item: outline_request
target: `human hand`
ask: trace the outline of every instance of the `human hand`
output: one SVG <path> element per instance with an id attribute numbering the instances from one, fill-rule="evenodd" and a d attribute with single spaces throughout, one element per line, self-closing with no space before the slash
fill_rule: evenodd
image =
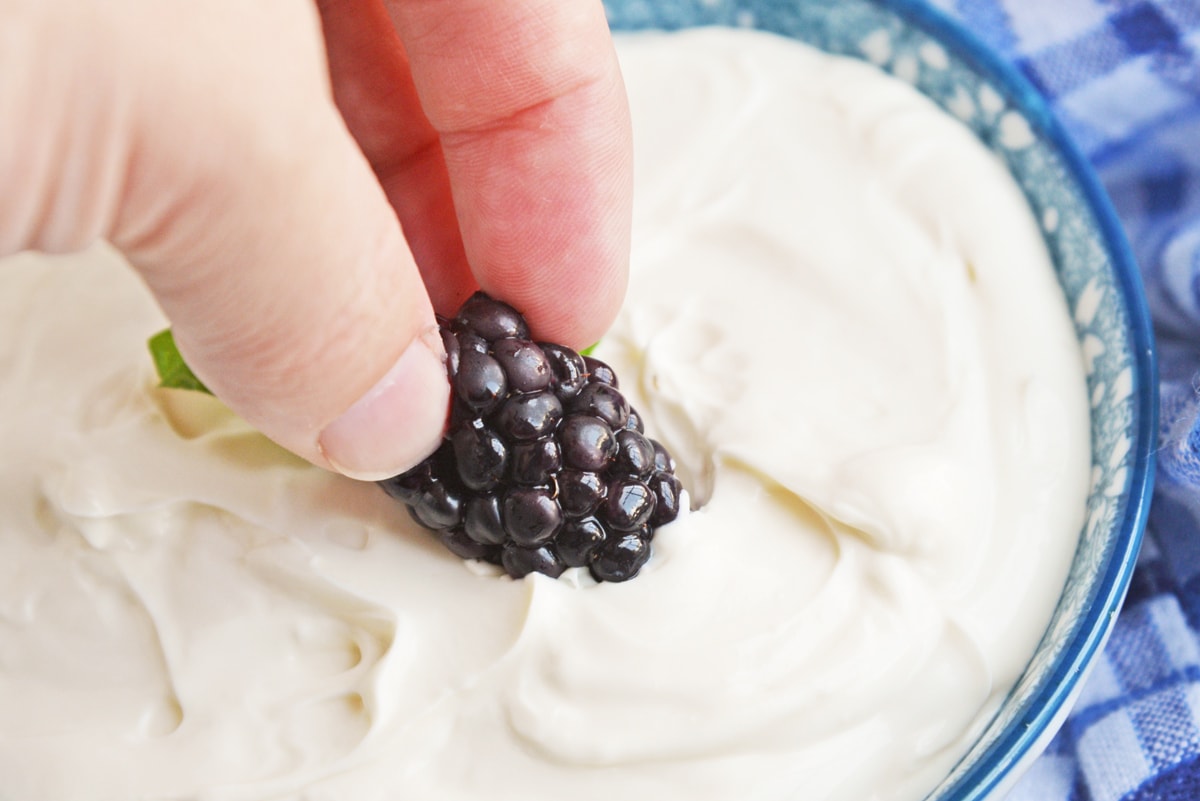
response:
<path id="1" fill-rule="evenodd" d="M 159 0 L 0 0 L 0 188 L 0 255 L 20 250 L 73 251 L 107 238 L 126 254 L 170 318 L 180 350 L 205 384 L 258 430 L 312 462 L 363 479 L 398 474 L 434 449 L 442 434 L 449 394 L 433 309 L 448 315 L 478 286 L 524 310 L 538 337 L 581 347 L 595 340 L 612 320 L 625 290 L 630 226 L 631 146 L 625 94 L 599 0 L 320 0 L 210 0 L 204 3 L 170 3 Z"/>

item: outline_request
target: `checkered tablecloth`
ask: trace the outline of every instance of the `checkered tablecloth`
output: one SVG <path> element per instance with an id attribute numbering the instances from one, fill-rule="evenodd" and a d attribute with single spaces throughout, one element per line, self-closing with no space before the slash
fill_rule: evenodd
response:
<path id="1" fill-rule="evenodd" d="M 1046 95 L 1103 180 L 1124 223 L 1145 279 L 1159 347 L 1161 378 L 1161 419 L 1157 484 L 1146 541 L 1126 604 L 1109 643 L 1063 730 L 1006 801 L 1200 801 L 1200 0 L 933 0 L 1017 66 Z"/>

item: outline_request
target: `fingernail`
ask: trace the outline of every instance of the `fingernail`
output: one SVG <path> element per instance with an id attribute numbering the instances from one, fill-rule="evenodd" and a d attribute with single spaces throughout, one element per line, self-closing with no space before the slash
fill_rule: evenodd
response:
<path id="1" fill-rule="evenodd" d="M 381 380 L 321 433 L 318 443 L 322 453 L 336 471 L 351 478 L 373 481 L 397 475 L 412 467 L 436 450 L 442 439 L 449 406 L 449 388 L 440 339 L 436 336 L 416 338 Z"/>

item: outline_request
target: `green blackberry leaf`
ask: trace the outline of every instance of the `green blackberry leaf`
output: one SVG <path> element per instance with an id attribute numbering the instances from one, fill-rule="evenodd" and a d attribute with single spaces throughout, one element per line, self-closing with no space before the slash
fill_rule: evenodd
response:
<path id="1" fill-rule="evenodd" d="M 160 387 L 190 390 L 212 394 L 188 366 L 176 346 L 172 331 L 168 328 L 156 334 L 148 340 L 148 346 L 160 380 Z"/>

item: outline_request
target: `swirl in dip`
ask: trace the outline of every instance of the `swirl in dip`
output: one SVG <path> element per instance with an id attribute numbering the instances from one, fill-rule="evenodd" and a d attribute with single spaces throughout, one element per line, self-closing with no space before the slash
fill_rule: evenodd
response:
<path id="1" fill-rule="evenodd" d="M 636 124 L 637 188 L 632 285 L 626 306 L 596 355 L 613 364 L 650 430 L 675 453 L 696 510 L 659 531 L 652 563 L 631 583 L 599 586 L 582 576 L 514 581 L 471 569 L 437 544 L 376 488 L 326 474 L 280 451 L 206 397 L 154 389 L 143 342 L 162 320 L 132 273 L 107 251 L 62 259 L 20 256 L 0 268 L 0 698 L 0 798 L 28 801 L 326 801 L 637 800 L 919 799 L 951 768 L 993 713 L 1033 652 L 1061 589 L 1083 517 L 1089 462 L 1088 416 L 1080 354 L 1040 233 L 1015 183 L 966 130 L 908 87 L 870 68 L 759 33 L 706 30 L 620 40 Z"/>

